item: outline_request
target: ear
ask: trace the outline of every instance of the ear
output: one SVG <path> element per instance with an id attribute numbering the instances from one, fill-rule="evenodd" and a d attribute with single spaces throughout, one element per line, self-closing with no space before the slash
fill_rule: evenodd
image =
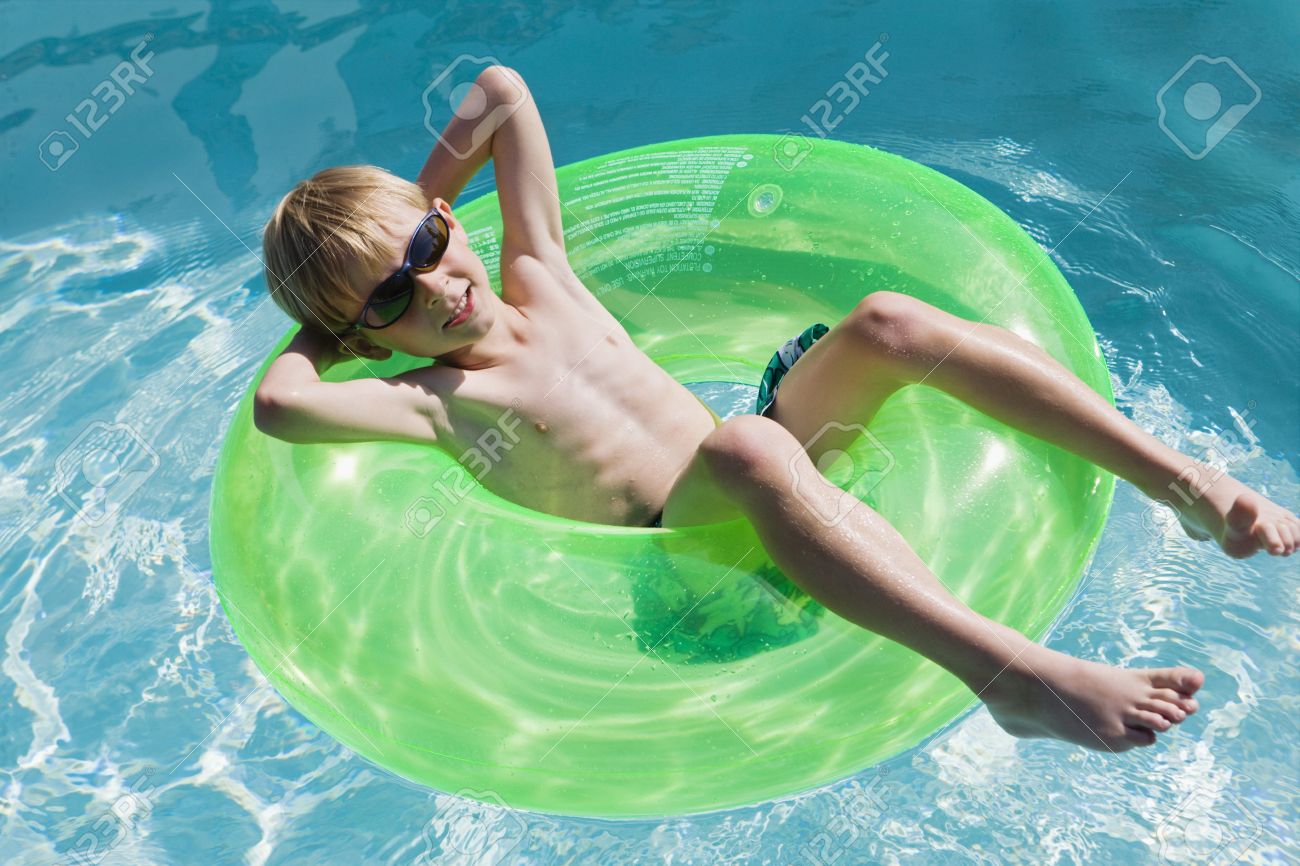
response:
<path id="1" fill-rule="evenodd" d="M 349 359 L 354 354 L 366 359 L 380 361 L 388 359 L 392 353 L 389 349 L 377 346 L 369 341 L 364 335 L 353 332 L 341 336 L 340 338 L 348 349 L 339 353 L 344 360 Z"/>
<path id="2" fill-rule="evenodd" d="M 440 197 L 434 197 L 431 203 L 431 207 L 441 212 L 443 216 L 446 220 L 449 228 L 454 231 L 460 226 L 454 216 L 450 204 L 444 199 Z"/>

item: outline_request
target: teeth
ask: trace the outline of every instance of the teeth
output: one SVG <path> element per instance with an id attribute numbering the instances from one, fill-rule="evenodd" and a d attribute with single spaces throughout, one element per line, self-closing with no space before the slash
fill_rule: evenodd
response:
<path id="1" fill-rule="evenodd" d="M 468 288 L 453 310 L 453 311 L 451 316 L 448 321 L 454 320 L 464 309 L 467 303 L 468 297 Z"/>

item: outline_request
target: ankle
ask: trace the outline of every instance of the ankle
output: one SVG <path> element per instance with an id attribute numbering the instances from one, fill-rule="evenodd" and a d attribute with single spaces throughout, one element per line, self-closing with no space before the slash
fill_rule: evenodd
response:
<path id="1" fill-rule="evenodd" d="M 1165 449 L 1167 453 L 1151 459 L 1141 470 L 1125 477 L 1148 497 L 1154 500 L 1163 501 L 1180 510 L 1195 502 L 1207 488 L 1225 474 L 1209 467 L 1199 461 L 1171 449 Z"/>
<path id="2" fill-rule="evenodd" d="M 1032 668 L 1043 649 L 1015 630 L 994 621 L 982 618 L 985 622 L 992 637 L 979 652 L 969 653 L 965 670 L 953 670 L 974 693 L 984 699 L 994 696 L 1005 696 L 1022 693 L 1027 679 L 1033 676 Z"/>

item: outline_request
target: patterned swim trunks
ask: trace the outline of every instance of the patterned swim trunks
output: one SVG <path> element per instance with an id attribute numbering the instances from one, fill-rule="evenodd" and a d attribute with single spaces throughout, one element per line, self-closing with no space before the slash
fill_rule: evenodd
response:
<path id="1" fill-rule="evenodd" d="M 789 340 L 776 351 L 766 368 L 759 385 L 755 413 L 762 415 L 772 406 L 782 379 L 800 357 L 819 339 L 829 332 L 829 327 L 821 323 L 816 323 Z M 662 528 L 663 511 L 659 511 L 648 526 Z M 705 404 L 717 423 L 722 423 L 712 409 Z"/>
<path id="2" fill-rule="evenodd" d="M 830 331 L 829 327 L 821 323 L 815 323 L 795 337 L 790 339 L 776 351 L 766 368 L 759 386 L 756 404 L 756 414 L 765 414 L 775 400 L 778 388 L 782 380 L 798 359 L 818 340 Z"/>

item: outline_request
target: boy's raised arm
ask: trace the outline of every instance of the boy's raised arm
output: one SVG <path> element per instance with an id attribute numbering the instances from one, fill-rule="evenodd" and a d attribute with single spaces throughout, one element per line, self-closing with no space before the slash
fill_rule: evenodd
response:
<path id="1" fill-rule="evenodd" d="M 520 75 L 508 67 L 495 66 L 485 69 L 475 81 L 480 90 L 471 97 L 487 101 L 476 114 L 461 107 L 449 123 L 417 179 L 429 198 L 440 197 L 451 202 L 489 158 L 493 161 L 505 233 L 502 243 L 502 265 L 523 254 L 547 261 L 564 259 L 563 230 L 553 160 L 543 123 L 532 95 Z"/>
<path id="2" fill-rule="evenodd" d="M 312 443 L 392 440 L 434 444 L 436 439 L 432 410 L 438 402 L 433 394 L 413 379 L 427 372 L 418 370 L 388 378 L 365 378 L 342 382 L 322 382 L 319 375 L 340 358 L 338 339 L 303 327 L 268 368 L 254 396 L 254 424 L 261 432 L 292 443 Z"/>

